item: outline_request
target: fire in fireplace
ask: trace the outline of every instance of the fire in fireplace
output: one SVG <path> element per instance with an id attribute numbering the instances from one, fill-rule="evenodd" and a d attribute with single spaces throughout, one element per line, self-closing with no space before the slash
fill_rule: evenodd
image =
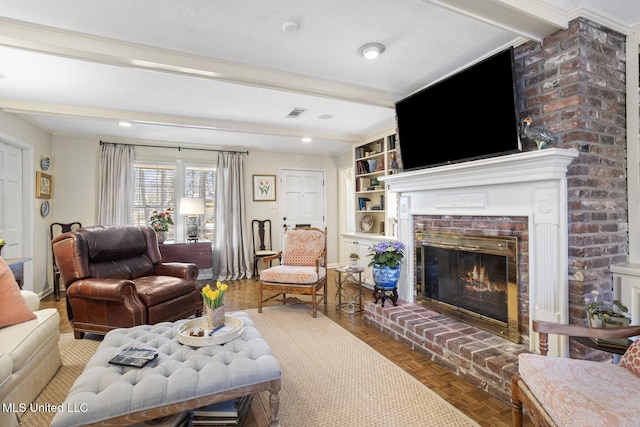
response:
<path id="1" fill-rule="evenodd" d="M 440 234 L 424 234 L 422 241 L 422 276 L 421 301 L 424 306 L 483 329 L 518 343 L 520 340 L 518 315 L 517 238 L 513 237 Z"/>

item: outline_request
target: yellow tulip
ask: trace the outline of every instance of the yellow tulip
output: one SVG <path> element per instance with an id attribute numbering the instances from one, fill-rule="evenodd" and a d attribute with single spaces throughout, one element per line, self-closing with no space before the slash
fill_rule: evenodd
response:
<path id="1" fill-rule="evenodd" d="M 213 309 L 224 305 L 224 292 L 228 289 L 228 285 L 217 281 L 215 290 L 208 284 L 203 287 L 201 292 L 207 306 Z"/>

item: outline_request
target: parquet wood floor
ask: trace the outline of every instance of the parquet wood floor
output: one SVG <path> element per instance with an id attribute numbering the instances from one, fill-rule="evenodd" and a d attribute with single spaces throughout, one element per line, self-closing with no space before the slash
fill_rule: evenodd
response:
<path id="1" fill-rule="evenodd" d="M 348 314 L 336 312 L 335 307 L 337 299 L 335 281 L 337 274 L 331 269 L 329 275 L 329 291 L 328 304 L 319 308 L 321 312 L 378 351 L 482 426 L 497 427 L 506 427 L 511 425 L 511 409 L 510 405 L 495 398 L 464 380 L 437 364 L 432 362 L 381 332 L 370 327 L 364 323 L 362 314 Z M 257 308 L 257 281 L 249 279 L 228 282 L 229 288 L 225 297 L 225 303 L 228 311 Z M 57 303 L 51 294 L 41 302 L 41 308 L 52 307 L 58 308 L 61 318 L 60 332 L 72 332 L 66 313 L 66 306 L 63 293 L 61 300 Z M 374 301 L 370 290 L 364 289 L 365 301 Z M 531 426 L 531 422 L 527 418 L 524 425 Z M 269 302 L 265 306 L 278 304 L 275 302 Z"/>

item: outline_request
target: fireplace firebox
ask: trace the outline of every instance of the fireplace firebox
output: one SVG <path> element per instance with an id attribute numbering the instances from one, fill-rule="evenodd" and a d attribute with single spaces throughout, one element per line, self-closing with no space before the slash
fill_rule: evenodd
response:
<path id="1" fill-rule="evenodd" d="M 517 343 L 520 342 L 518 307 L 518 285 L 517 251 L 518 243 L 516 237 L 439 234 L 424 234 L 422 238 L 422 283 L 420 299 L 423 305 L 433 310 L 488 331 Z"/>

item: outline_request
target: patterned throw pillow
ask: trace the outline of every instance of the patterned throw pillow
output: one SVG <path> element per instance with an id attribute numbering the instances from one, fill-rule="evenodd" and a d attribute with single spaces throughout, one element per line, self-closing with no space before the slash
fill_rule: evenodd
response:
<path id="1" fill-rule="evenodd" d="M 315 265 L 316 260 L 322 256 L 324 249 L 324 232 L 316 230 L 307 230 L 293 229 L 286 232 L 284 236 L 283 247 L 283 257 L 282 261 L 283 265 L 310 266 Z"/>
<path id="2" fill-rule="evenodd" d="M 640 339 L 637 339 L 626 351 L 622 357 L 619 364 L 624 367 L 625 367 L 635 374 L 635 375 L 640 376 Z"/>
<path id="3" fill-rule="evenodd" d="M 3 295 L 0 299 L 0 328 L 20 323 L 34 319 L 37 317 L 30 309 L 21 293 L 12 271 L 4 259 L 0 258 L 0 295 Z"/>

